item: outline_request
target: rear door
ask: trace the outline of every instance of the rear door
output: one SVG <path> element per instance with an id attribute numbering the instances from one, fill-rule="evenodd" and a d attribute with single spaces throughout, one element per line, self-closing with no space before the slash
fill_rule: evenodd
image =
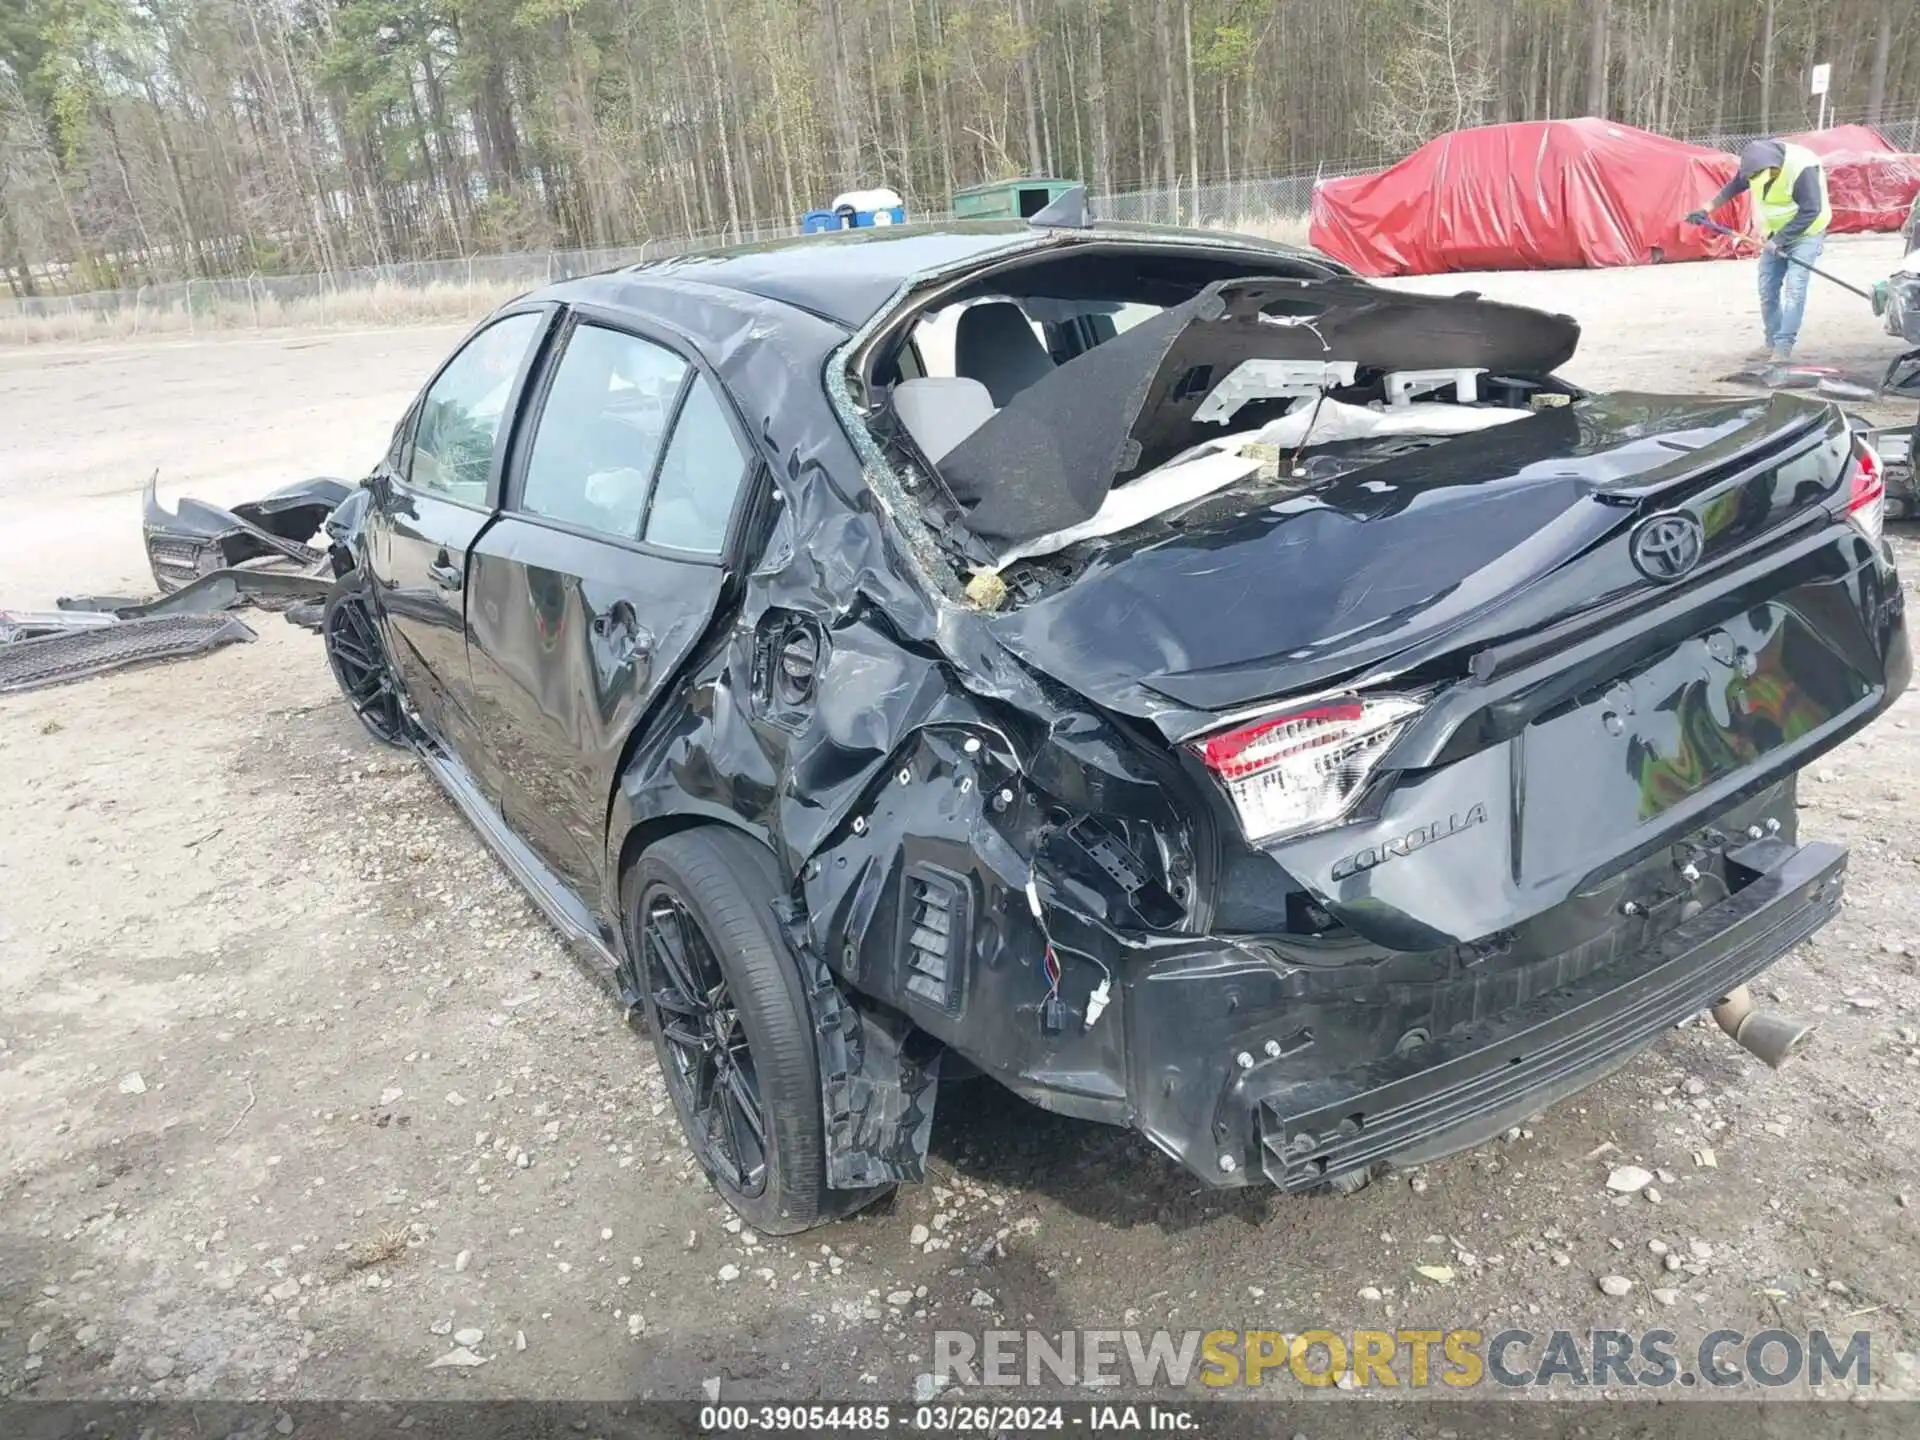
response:
<path id="1" fill-rule="evenodd" d="M 444 364 L 414 406 L 399 444 L 376 475 L 369 521 L 369 558 L 388 626 L 390 655 L 414 706 L 432 734 L 465 754 L 474 738 L 464 702 L 468 676 L 463 628 L 467 557 L 473 541 L 489 521 L 511 421 L 537 343 L 553 317 L 549 306 L 497 316 L 471 336 Z"/>
<path id="2" fill-rule="evenodd" d="M 530 401 L 531 440 L 514 448 L 500 518 L 475 544 L 468 573 L 468 656 L 483 735 L 481 783 L 495 794 L 508 823 L 589 906 L 598 903 L 608 801 L 624 743 L 704 633 L 726 590 L 726 556 L 751 453 L 725 394 L 691 354 L 669 336 L 635 330 L 628 319 L 581 311 L 570 317 Z"/>

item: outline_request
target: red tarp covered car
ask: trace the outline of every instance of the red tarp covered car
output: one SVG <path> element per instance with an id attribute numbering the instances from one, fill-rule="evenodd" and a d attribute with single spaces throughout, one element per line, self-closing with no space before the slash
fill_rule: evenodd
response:
<path id="1" fill-rule="evenodd" d="M 1822 131 L 1786 137 L 1819 155 L 1826 170 L 1833 216 L 1830 228 L 1835 233 L 1900 230 L 1920 189 L 1920 155 L 1901 153 L 1880 133 L 1865 125 L 1844 125 Z"/>
<path id="2" fill-rule="evenodd" d="M 1620 124 L 1587 118 L 1479 127 L 1441 135 L 1382 173 L 1323 182 L 1313 196 L 1310 244 L 1370 277 L 1474 270 L 1604 267 L 1732 256 L 1738 252 L 1730 239 L 1684 223 L 1687 212 L 1705 205 L 1735 171 L 1735 157 Z M 1748 226 L 1749 201 L 1744 195 L 1715 218 L 1740 230 Z"/>

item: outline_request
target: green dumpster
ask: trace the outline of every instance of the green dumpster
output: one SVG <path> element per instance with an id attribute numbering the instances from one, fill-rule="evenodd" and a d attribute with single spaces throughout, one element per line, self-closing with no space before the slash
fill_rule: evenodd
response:
<path id="1" fill-rule="evenodd" d="M 955 191 L 952 196 L 952 211 L 955 219 L 1030 218 L 1065 193 L 1079 185 L 1078 181 L 1038 177 L 989 182 Z"/>

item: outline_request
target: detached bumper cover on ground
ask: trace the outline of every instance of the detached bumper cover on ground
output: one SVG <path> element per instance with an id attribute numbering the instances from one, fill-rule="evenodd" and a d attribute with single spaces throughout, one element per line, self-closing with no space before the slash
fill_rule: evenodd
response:
<path id="1" fill-rule="evenodd" d="M 183 498 L 171 514 L 158 501 L 156 474 L 143 491 L 143 537 L 154 579 L 163 593 L 170 593 L 220 570 L 239 570 L 243 578 L 257 569 L 266 574 L 252 601 L 275 609 L 291 599 L 313 598 L 309 588 L 289 597 L 285 587 L 274 587 L 274 573 L 316 574 L 324 570 L 325 550 L 308 543 L 321 533 L 325 520 L 353 490 L 345 481 L 320 477 L 291 484 L 229 510 L 190 498 Z"/>
<path id="2" fill-rule="evenodd" d="M 159 505 L 154 478 L 143 491 L 143 535 L 160 596 L 146 600 L 116 595 L 61 597 L 54 612 L 0 611 L 0 693 L 66 682 L 158 660 L 184 657 L 255 637 L 242 620 L 224 612 L 245 605 L 288 610 L 291 619 L 318 627 L 317 607 L 326 597 L 333 576 L 328 553 L 301 542 L 321 531 L 330 515 L 352 491 L 341 481 L 323 479 L 300 482 L 230 511 L 185 498 L 174 515 Z"/>

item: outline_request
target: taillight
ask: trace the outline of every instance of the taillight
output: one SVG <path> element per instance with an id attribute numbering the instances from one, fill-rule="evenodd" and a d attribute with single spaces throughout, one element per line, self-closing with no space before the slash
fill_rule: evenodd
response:
<path id="1" fill-rule="evenodd" d="M 1415 701 L 1397 697 L 1360 699 L 1356 697 L 1280 713 L 1190 744 L 1192 751 L 1227 791 L 1248 841 L 1257 843 L 1333 822 L 1353 804 L 1382 753 L 1421 707 Z"/>
<path id="2" fill-rule="evenodd" d="M 1877 541 L 1881 538 L 1884 522 L 1886 489 L 1884 465 L 1877 453 L 1863 441 L 1856 440 L 1849 471 L 1849 486 L 1846 507 L 1848 517 L 1871 539 Z"/>

